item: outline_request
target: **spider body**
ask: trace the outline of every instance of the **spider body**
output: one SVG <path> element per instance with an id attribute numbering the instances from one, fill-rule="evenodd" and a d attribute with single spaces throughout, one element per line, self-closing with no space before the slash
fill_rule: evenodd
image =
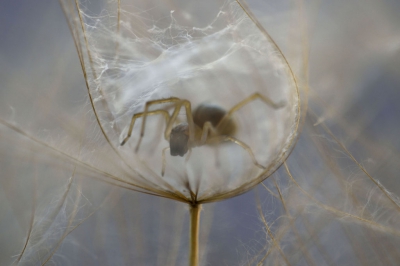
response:
<path id="1" fill-rule="evenodd" d="M 169 141 L 170 143 L 170 152 L 171 156 L 184 156 L 189 149 L 199 146 L 217 144 L 214 140 L 220 136 L 232 136 L 235 134 L 237 126 L 232 117 L 224 118 L 227 112 L 221 107 L 213 104 L 203 103 L 196 108 L 193 112 L 193 121 L 195 125 L 194 140 L 190 142 L 189 133 L 189 127 L 188 123 L 182 123 L 172 128 Z"/>
<path id="2" fill-rule="evenodd" d="M 265 169 L 265 167 L 259 164 L 250 148 L 244 143 L 234 138 L 233 136 L 237 130 L 237 125 L 233 119 L 232 114 L 240 109 L 245 105 L 257 99 L 259 99 L 269 106 L 275 109 L 283 107 L 285 103 L 275 103 L 268 98 L 258 93 L 255 93 L 246 98 L 227 111 L 216 105 L 206 103 L 200 104 L 192 113 L 190 101 L 174 97 L 150 101 L 146 103 L 144 112 L 134 114 L 131 121 L 127 135 L 121 143 L 121 147 L 130 138 L 136 118 L 143 117 L 142 121 L 141 134 L 135 150 L 137 152 L 144 134 L 146 119 L 147 116 L 160 114 L 164 116 L 166 123 L 166 128 L 164 132 L 164 138 L 169 142 L 170 147 L 164 148 L 162 153 L 163 161 L 162 175 L 164 174 L 165 166 L 165 150 L 170 149 L 171 156 L 184 156 L 189 150 L 189 155 L 192 148 L 207 145 L 215 145 L 224 142 L 230 142 L 239 145 L 248 152 L 251 157 L 254 164 L 260 168 Z M 162 103 L 172 103 L 174 108 L 172 114 L 163 109 L 149 111 L 149 106 Z M 176 124 L 179 112 L 183 106 L 186 112 L 187 122 Z"/>
<path id="3" fill-rule="evenodd" d="M 232 117 L 230 117 L 220 124 L 220 123 L 227 113 L 222 107 L 213 104 L 203 103 L 197 107 L 193 113 L 193 117 L 194 123 L 202 129 L 206 122 L 210 122 L 220 135 L 229 135 L 233 136 L 235 134 L 237 127 Z"/>

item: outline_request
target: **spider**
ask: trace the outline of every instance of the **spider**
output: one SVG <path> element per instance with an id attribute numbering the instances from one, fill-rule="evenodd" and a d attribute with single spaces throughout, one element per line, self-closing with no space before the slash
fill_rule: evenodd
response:
<path id="1" fill-rule="evenodd" d="M 189 151 L 186 161 L 188 160 L 192 148 L 207 145 L 214 145 L 228 141 L 238 145 L 248 152 L 254 164 L 261 169 L 265 169 L 264 166 L 258 163 L 250 147 L 243 142 L 233 137 L 238 127 L 232 117 L 233 113 L 254 100 L 259 99 L 276 110 L 286 105 L 283 102 L 275 103 L 270 99 L 258 93 L 254 93 L 238 103 L 228 111 L 219 106 L 207 103 L 200 104 L 192 113 L 190 100 L 173 97 L 163 99 L 154 100 L 146 102 L 144 112 L 133 114 L 127 135 L 120 144 L 121 146 L 125 144 L 131 136 L 136 119 L 143 116 L 139 139 L 134 152 L 138 152 L 140 144 L 144 135 L 146 120 L 147 116 L 160 114 L 164 116 L 166 123 L 166 128 L 164 132 L 164 138 L 169 142 L 170 146 L 163 149 L 162 154 L 162 177 L 165 172 L 165 151 L 169 148 L 171 156 L 183 156 Z M 172 115 L 166 110 L 161 109 L 149 111 L 150 106 L 164 103 L 172 103 L 174 108 Z M 179 111 L 183 106 L 186 111 L 187 122 L 176 124 Z"/>

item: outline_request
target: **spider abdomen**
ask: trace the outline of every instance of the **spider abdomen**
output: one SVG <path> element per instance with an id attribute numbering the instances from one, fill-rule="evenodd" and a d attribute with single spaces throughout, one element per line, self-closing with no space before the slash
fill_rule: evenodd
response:
<path id="1" fill-rule="evenodd" d="M 215 104 L 203 103 L 196 108 L 193 113 L 193 119 L 194 123 L 202 129 L 206 122 L 210 122 L 217 130 L 220 135 L 228 135 L 233 136 L 236 130 L 236 124 L 232 117 L 227 117 L 223 120 L 227 113 L 223 108 Z"/>

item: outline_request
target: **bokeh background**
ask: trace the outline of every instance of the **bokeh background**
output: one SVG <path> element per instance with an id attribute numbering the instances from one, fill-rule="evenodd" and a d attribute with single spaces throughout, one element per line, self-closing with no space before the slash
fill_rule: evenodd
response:
<path id="1" fill-rule="evenodd" d="M 298 143 L 287 162 L 288 171 L 283 167 L 253 190 L 239 197 L 203 206 L 201 225 L 201 265 L 398 265 L 400 261 L 400 177 L 400 140 L 400 22 L 398 1 L 278 1 L 264 1 L 252 0 L 247 3 L 295 67 L 298 75 L 309 81 L 308 103 L 309 107 Z M 99 133 L 87 101 L 87 91 L 74 44 L 63 13 L 57 1 L 17 1 L 0 2 L 0 261 L 0 265 L 168 265 L 186 265 L 188 249 L 188 208 L 183 204 L 142 194 L 108 184 L 106 174 L 78 162 L 84 157 L 117 175 L 120 170 L 105 148 L 106 144 Z"/>

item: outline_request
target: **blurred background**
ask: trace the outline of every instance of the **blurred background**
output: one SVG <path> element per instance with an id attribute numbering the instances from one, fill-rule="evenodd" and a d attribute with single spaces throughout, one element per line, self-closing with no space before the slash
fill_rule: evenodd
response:
<path id="1" fill-rule="evenodd" d="M 271 1 L 251 0 L 248 5 L 285 54 L 301 79 L 302 86 L 308 89 L 308 109 L 299 140 L 286 165 L 248 193 L 225 201 L 204 205 L 201 218 L 201 265 L 398 265 L 400 261 L 400 156 L 400 104 L 400 2 L 394 0 L 376 1 Z M 80 158 L 89 158 L 94 165 L 101 164 L 116 176 L 123 172 L 109 153 L 98 129 L 88 102 L 85 82 L 75 47 L 62 10 L 57 1 L 37 1 L 18 0 L 0 3 L 0 265 L 147 265 L 187 265 L 188 241 L 188 208 L 185 204 L 138 193 L 125 188 L 111 185 L 105 173 L 81 163 Z"/>

